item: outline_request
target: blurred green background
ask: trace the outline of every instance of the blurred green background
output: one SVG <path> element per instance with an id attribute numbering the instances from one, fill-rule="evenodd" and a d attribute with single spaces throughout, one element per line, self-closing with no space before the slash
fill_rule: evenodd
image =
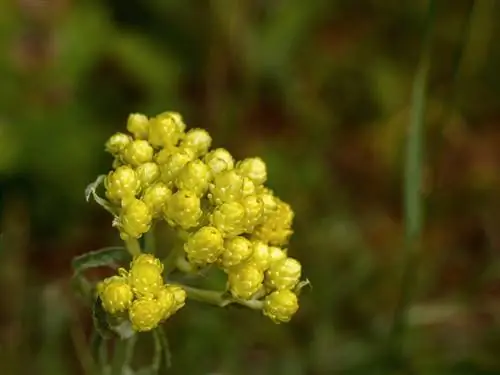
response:
<path id="1" fill-rule="evenodd" d="M 500 374 L 500 194 L 500 40 L 499 3 L 492 0 L 438 1 L 425 122 L 424 196 L 426 217 L 422 248 L 414 265 L 419 269 L 410 284 L 412 299 L 408 311 L 408 328 L 402 342 L 404 359 L 393 357 L 384 349 L 401 292 L 404 228 L 402 195 L 405 137 L 411 104 L 412 83 L 419 59 L 427 1 L 335 0 L 218 0 L 208 1 L 140 0 L 22 0 L 2 2 L 0 13 L 0 154 L 2 242 L 0 253 L 0 374 L 84 374 L 89 365 L 90 313 L 74 295 L 69 284 L 72 256 L 120 242 L 108 214 L 93 203 L 85 203 L 84 187 L 111 167 L 102 145 L 113 132 L 124 129 L 129 112 L 143 112 L 151 116 L 170 109 L 181 112 L 189 126 L 204 127 L 212 133 L 215 146 L 228 148 L 237 158 L 259 155 L 268 163 L 269 185 L 296 209 L 295 232 L 288 251 L 302 262 L 313 287 L 302 295 L 300 311 L 290 324 L 276 325 L 256 312 L 239 309 L 220 309 L 192 303 L 169 321 L 167 329 L 174 359 L 170 374 L 374 374 Z"/>

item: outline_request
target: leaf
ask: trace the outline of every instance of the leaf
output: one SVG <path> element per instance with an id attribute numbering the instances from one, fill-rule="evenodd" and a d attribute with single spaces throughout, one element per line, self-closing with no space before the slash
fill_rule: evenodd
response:
<path id="1" fill-rule="evenodd" d="M 119 246 L 114 247 L 107 247 L 75 257 L 72 261 L 72 266 L 76 275 L 81 273 L 88 269 L 106 266 L 115 268 L 119 265 L 130 261 L 131 258 L 125 247 Z"/>
<path id="2" fill-rule="evenodd" d="M 91 197 L 95 200 L 94 201 L 116 217 L 117 215 L 116 209 L 111 205 L 111 203 L 104 199 L 99 196 L 96 191 L 100 185 L 104 182 L 106 175 L 99 175 L 96 180 L 88 185 L 85 190 L 85 196 L 87 203 Z"/>
<path id="3" fill-rule="evenodd" d="M 101 299 L 98 297 L 95 301 L 92 311 L 92 316 L 95 330 L 102 338 L 107 339 L 114 337 L 114 334 L 108 322 L 107 318 L 107 314 L 102 305 Z"/>

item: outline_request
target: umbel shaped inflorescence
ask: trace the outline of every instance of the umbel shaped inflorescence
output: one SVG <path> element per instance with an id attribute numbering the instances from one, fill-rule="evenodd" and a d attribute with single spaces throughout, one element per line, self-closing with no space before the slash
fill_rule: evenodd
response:
<path id="1" fill-rule="evenodd" d="M 279 199 L 272 190 L 266 187 L 267 171 L 264 161 L 257 157 L 236 161 L 225 148 L 210 149 L 212 140 L 208 132 L 198 128 L 187 130 L 180 114 L 167 111 L 152 118 L 139 114 L 130 114 L 127 124 L 128 133 L 116 133 L 106 142 L 106 150 L 114 156 L 113 168 L 105 178 L 106 197 L 118 211 L 114 224 L 119 230 L 121 238 L 126 241 L 137 239 L 150 230 L 154 221 L 164 221 L 181 235 L 184 241 L 182 257 L 194 267 L 199 268 L 214 265 L 221 268 L 227 275 L 227 290 L 235 301 L 260 301 L 263 313 L 277 323 L 289 321 L 299 308 L 297 292 L 300 288 L 301 264 L 295 259 L 288 256 L 285 247 L 292 232 L 293 212 L 290 205 Z M 104 308 L 110 315 L 127 312 L 134 328 L 142 331 L 152 329 L 185 303 L 178 288 L 175 307 L 160 308 L 173 287 L 160 283 L 162 264 L 155 258 L 141 256 L 132 262 L 130 271 L 121 270 L 120 274 L 104 281 L 99 289 Z"/>

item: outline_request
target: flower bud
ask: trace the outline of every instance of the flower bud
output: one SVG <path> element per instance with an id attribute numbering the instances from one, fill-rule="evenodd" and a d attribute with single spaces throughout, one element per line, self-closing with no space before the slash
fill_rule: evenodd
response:
<path id="1" fill-rule="evenodd" d="M 175 147 L 181 138 L 182 138 L 185 125 L 183 125 L 182 120 L 178 114 L 173 114 L 170 112 L 165 112 L 150 120 L 149 137 L 149 141 L 154 147 L 159 148 L 163 147 L 170 148 Z"/>
<path id="2" fill-rule="evenodd" d="M 277 209 L 273 212 L 267 215 L 261 225 L 255 228 L 253 235 L 254 238 L 259 239 L 270 244 L 280 246 L 286 244 L 290 236 L 293 232 L 291 228 L 294 214 L 289 205 L 277 199 Z"/>
<path id="3" fill-rule="evenodd" d="M 163 265 L 159 259 L 154 256 L 150 254 L 149 254 L 144 253 L 134 257 L 130 265 L 131 269 L 140 264 L 150 264 L 156 267 L 160 273 L 160 275 L 163 271 L 164 266 Z"/>
<path id="4" fill-rule="evenodd" d="M 250 257 L 253 251 L 252 244 L 249 240 L 241 236 L 237 236 L 226 240 L 224 244 L 224 249 L 219 261 L 223 268 L 228 269 L 235 266 L 239 265 Z"/>
<path id="5" fill-rule="evenodd" d="M 266 285 L 272 288 L 277 289 L 292 289 L 299 282 L 301 274 L 301 265 L 298 261 L 293 258 L 289 258 L 289 257 L 272 263 L 266 273 Z"/>
<path id="6" fill-rule="evenodd" d="M 184 306 L 187 296 L 186 292 L 183 288 L 178 285 L 170 284 L 171 285 L 166 285 L 166 289 L 174 296 L 175 306 L 173 311 L 172 314 L 176 312 Z"/>
<path id="7" fill-rule="evenodd" d="M 123 161 L 133 166 L 138 166 L 145 163 L 152 161 L 154 151 L 151 145 L 145 140 L 139 140 L 141 139 L 132 141 L 124 150 L 122 157 Z"/>
<path id="8" fill-rule="evenodd" d="M 139 238 L 150 229 L 152 218 L 151 212 L 148 207 L 143 201 L 134 198 L 124 204 L 118 223 L 119 221 L 120 234 L 123 239 L 127 239 L 128 237 L 135 238 Z"/>
<path id="9" fill-rule="evenodd" d="M 182 170 L 178 173 L 176 180 L 176 185 L 178 189 L 184 190 L 188 190 L 192 192 L 201 197 L 207 191 L 211 176 L 208 166 L 199 159 L 196 159 L 186 164 Z"/>
<path id="10" fill-rule="evenodd" d="M 254 183 L 256 185 L 262 185 L 267 179 L 267 170 L 266 165 L 262 159 L 258 157 L 248 158 L 238 162 L 236 167 L 240 175 L 250 178 Z"/>
<path id="11" fill-rule="evenodd" d="M 207 165 L 214 176 L 215 175 L 225 171 L 230 170 L 234 168 L 234 160 L 231 154 L 226 149 L 222 148 L 218 148 L 211 151 L 205 156 L 204 160 Z"/>
<path id="12" fill-rule="evenodd" d="M 298 300 L 297 296 L 291 291 L 286 289 L 282 289 L 271 293 L 264 298 L 263 314 L 271 319 L 276 323 L 289 322 L 294 314 L 296 313 L 299 307 Z"/>
<path id="13" fill-rule="evenodd" d="M 210 218 L 211 224 L 224 234 L 223 235 L 228 237 L 235 236 L 240 234 L 244 232 L 243 221 L 245 212 L 243 207 L 240 203 L 236 202 L 227 202 L 229 203 L 224 203 L 214 209 Z"/>
<path id="14" fill-rule="evenodd" d="M 163 285 L 158 292 L 157 297 L 157 301 L 160 307 L 161 320 L 165 320 L 173 314 L 175 310 L 176 306 L 176 302 L 175 297 L 171 290 L 166 287 L 168 286 Z"/>
<path id="15" fill-rule="evenodd" d="M 129 282 L 133 292 L 138 296 L 147 296 L 152 297 L 156 296 L 163 284 L 163 281 L 161 271 L 156 264 L 142 262 L 140 263 L 134 264 L 129 273 Z"/>
<path id="16" fill-rule="evenodd" d="M 278 206 L 277 200 L 274 196 L 272 191 L 267 188 L 263 188 L 265 189 L 260 189 L 260 192 L 258 193 L 258 197 L 262 200 L 263 204 L 263 213 L 264 217 L 267 217 L 276 211 Z"/>
<path id="17" fill-rule="evenodd" d="M 269 254 L 269 264 L 271 265 L 286 258 L 287 258 L 287 254 L 286 250 L 284 250 L 278 247 L 273 246 L 269 246 L 268 248 Z"/>
<path id="18" fill-rule="evenodd" d="M 212 138 L 206 130 L 202 129 L 195 128 L 188 131 L 185 136 L 181 143 L 181 149 L 188 149 L 193 151 L 196 157 L 200 157 L 206 154 L 210 147 L 212 142 Z"/>
<path id="19" fill-rule="evenodd" d="M 134 170 L 130 167 L 125 165 L 117 168 L 116 170 L 109 173 L 104 182 L 106 191 L 106 197 L 111 201 L 117 204 L 121 203 L 125 199 L 133 198 L 138 192 L 140 187 L 140 183 Z"/>
<path id="20" fill-rule="evenodd" d="M 156 163 L 152 162 L 148 162 L 140 165 L 136 168 L 136 173 L 138 178 L 140 182 L 141 188 L 144 189 L 148 187 L 158 179 L 160 175 L 160 171 L 159 167 Z"/>
<path id="21" fill-rule="evenodd" d="M 193 153 L 188 150 L 185 150 L 172 154 L 166 159 L 165 163 L 160 165 L 161 175 L 161 180 L 170 187 L 172 186 L 176 178 L 180 172 L 194 157 Z"/>
<path id="22" fill-rule="evenodd" d="M 217 174 L 214 178 L 213 183 L 209 185 L 210 193 L 210 197 L 212 201 L 216 204 L 220 204 L 225 202 L 229 202 L 238 201 L 243 197 L 243 177 L 237 174 L 235 170 L 230 170 Z"/>
<path id="23" fill-rule="evenodd" d="M 133 302 L 129 310 L 129 319 L 132 325 L 133 329 L 139 332 L 143 332 L 150 331 L 158 326 L 162 318 L 163 311 L 161 305 L 157 300 L 150 298 L 139 298 Z"/>
<path id="24" fill-rule="evenodd" d="M 262 271 L 252 265 L 245 265 L 231 269 L 228 274 L 228 278 L 229 290 L 235 298 L 245 299 L 249 299 L 261 289 L 264 277 Z"/>
<path id="25" fill-rule="evenodd" d="M 253 240 L 252 243 L 252 254 L 246 262 L 263 271 L 267 270 L 270 264 L 270 257 L 269 246 L 265 243 L 261 241 L 257 241 Z"/>
<path id="26" fill-rule="evenodd" d="M 173 226 L 177 225 L 184 229 L 195 227 L 199 224 L 202 214 L 200 198 L 190 191 L 179 190 L 169 198 L 166 205 L 165 204 L 164 213 L 165 217 L 168 223 Z"/>
<path id="27" fill-rule="evenodd" d="M 128 135 L 118 132 L 111 136 L 108 140 L 105 145 L 105 150 L 111 154 L 115 156 L 120 155 L 127 146 L 132 142 L 132 138 Z"/>
<path id="28" fill-rule="evenodd" d="M 263 218 L 264 207 L 262 199 L 256 195 L 248 195 L 240 201 L 245 211 L 245 213 L 243 221 L 243 225 L 247 233 L 250 233 L 254 230 L 255 226 L 261 223 Z"/>
<path id="29" fill-rule="evenodd" d="M 208 226 L 204 226 L 194 233 L 190 235 L 184 246 L 184 249 L 190 262 L 201 265 L 209 264 L 215 262 L 224 249 L 223 246 L 224 244 L 222 234 L 216 228 Z"/>
<path id="30" fill-rule="evenodd" d="M 149 131 L 149 121 L 148 117 L 143 114 L 135 113 L 129 115 L 127 122 L 127 130 L 133 134 L 136 139 L 147 140 Z"/>
<path id="31" fill-rule="evenodd" d="M 103 307 L 109 314 L 115 314 L 127 310 L 133 299 L 132 289 L 127 282 L 127 280 L 122 277 L 114 276 L 104 280 L 98 288 Z"/>
<path id="32" fill-rule="evenodd" d="M 161 215 L 168 200 L 172 194 L 172 192 L 163 182 L 157 182 L 146 189 L 143 195 L 142 199 L 149 209 L 153 217 L 156 218 Z"/>

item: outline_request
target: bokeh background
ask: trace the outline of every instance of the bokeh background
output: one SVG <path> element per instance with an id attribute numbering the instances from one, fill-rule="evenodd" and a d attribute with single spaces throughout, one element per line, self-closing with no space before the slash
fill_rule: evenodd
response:
<path id="1" fill-rule="evenodd" d="M 405 334 L 401 341 L 404 359 L 388 356 L 386 342 L 401 292 L 405 228 L 402 196 L 405 138 L 410 116 L 412 84 L 419 59 L 427 1 L 333 0 L 216 0 L 210 1 L 140 0 L 22 0 L 2 2 L 0 9 L 0 178 L 2 237 L 0 256 L 0 374 L 85 374 L 89 366 L 88 336 L 91 324 L 89 310 L 74 296 L 69 283 L 72 256 L 120 242 L 108 214 L 95 204 L 84 202 L 84 188 L 99 174 L 106 173 L 112 160 L 102 151 L 108 135 L 123 128 L 130 111 L 152 115 L 169 109 L 181 112 L 189 126 L 204 127 L 212 133 L 215 146 L 226 147 L 238 157 L 260 155 L 268 164 L 270 186 L 296 209 L 295 232 L 288 251 L 302 262 L 313 287 L 303 292 L 300 312 L 289 325 L 275 325 L 256 312 L 239 309 L 219 309 L 193 303 L 169 321 L 168 332 L 174 358 L 170 374 L 372 374 L 378 369 L 385 374 L 500 374 L 500 319 L 500 51 L 500 5 L 494 0 L 438 1 L 425 120 L 424 197 L 425 220 L 423 242 L 409 287 L 412 295 Z"/>

